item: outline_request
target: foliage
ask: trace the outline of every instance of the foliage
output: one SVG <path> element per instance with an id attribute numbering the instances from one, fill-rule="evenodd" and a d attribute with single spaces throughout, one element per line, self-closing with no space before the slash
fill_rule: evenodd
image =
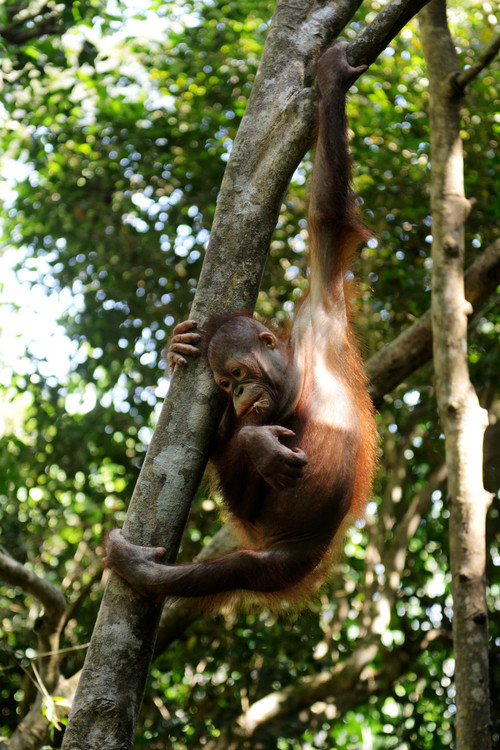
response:
<path id="1" fill-rule="evenodd" d="M 162 376 L 162 350 L 173 322 L 186 316 L 195 290 L 224 169 L 255 75 L 272 9 L 264 0 L 145 5 L 142 14 L 125 6 L 66 0 L 49 30 L 38 16 L 39 38 L 0 33 L 3 48 L 3 166 L 16 165 L 14 192 L 7 194 L 1 215 L 5 247 L 18 248 L 18 277 L 53 294 L 70 290 L 70 302 L 60 321 L 74 344 L 68 369 L 51 372 L 49 351 L 40 357 L 32 347 L 21 363 L 8 362 L 2 378 L 4 431 L 0 441 L 0 481 L 2 544 L 14 557 L 63 590 L 72 611 L 62 647 L 88 643 L 102 588 L 98 549 L 104 532 L 122 520 L 167 382 Z M 387 653 L 396 661 L 402 648 L 409 658 L 398 675 L 357 701 L 355 691 L 343 714 L 329 697 L 264 728 L 258 736 L 261 747 L 446 748 L 452 744 L 453 694 L 445 487 L 435 477 L 444 460 L 429 365 L 388 396 L 379 416 L 383 452 L 375 496 L 365 521 L 352 530 L 331 585 L 310 607 L 277 621 L 266 612 L 199 621 L 155 663 L 150 691 L 145 703 L 137 746 L 194 748 L 219 735 L 255 700 L 318 672 L 331 670 L 364 642 L 377 637 L 381 647 L 372 666 L 376 676 Z M 429 141 L 425 71 L 417 26 L 412 23 L 360 81 L 349 102 L 356 187 L 367 223 L 374 234 L 359 260 L 359 326 L 368 357 L 421 315 L 429 306 Z M 498 68 L 492 67 L 473 83 L 463 105 L 467 193 L 477 199 L 467 228 L 470 260 L 498 236 L 498 202 L 494 201 L 498 138 Z M 306 159 L 294 177 L 280 216 L 258 304 L 258 314 L 282 322 L 305 286 L 305 186 L 311 163 Z M 38 606 L 18 588 L 0 587 L 2 732 L 11 735 L 32 693 L 27 677 L 36 644 L 31 628 Z M 498 411 L 499 313 L 491 304 L 476 319 L 471 330 L 471 373 L 485 406 Z M 382 634 L 374 626 L 390 586 L 383 558 L 412 499 L 430 488 L 428 504 L 412 539 Z M 474 0 L 451 9 L 451 22 L 463 66 L 472 63 L 493 32 L 482 3 Z M 191 520 L 182 554 L 189 560 L 215 529 L 213 505 L 202 493 Z M 490 580 L 500 560 L 493 533 L 498 530 L 498 507 L 493 505 L 490 521 Z M 492 643 L 498 648 L 498 585 L 491 584 Z M 350 39 L 379 6 L 369 2 L 344 33 Z M 66 653 L 62 671 L 69 677 L 82 665 L 83 650 Z M 0 8 L 0 28 L 12 24 L 13 2 Z M 489 489 L 498 493 L 498 467 L 487 466 Z M 171 715 L 167 737 L 162 716 Z"/>

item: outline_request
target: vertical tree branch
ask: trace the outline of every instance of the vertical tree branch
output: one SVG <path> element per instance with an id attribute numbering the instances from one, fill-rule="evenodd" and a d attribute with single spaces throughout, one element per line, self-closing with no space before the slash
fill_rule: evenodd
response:
<path id="1" fill-rule="evenodd" d="M 270 241 L 288 182 L 310 143 L 315 118 L 314 57 L 338 35 L 356 11 L 361 0 L 339 0 L 331 6 L 326 0 L 299 0 L 293 3 L 278 1 L 250 100 L 233 148 L 221 188 L 211 238 L 190 317 L 202 322 L 208 313 L 254 308 Z M 64 749 L 132 748 L 138 715 L 153 652 L 162 605 L 144 599 L 116 576 L 112 576 L 105 592 L 63 742 Z M 167 547 L 167 562 L 175 561 L 189 511 L 206 463 L 211 436 L 219 418 L 219 397 L 208 366 L 201 359 L 175 374 L 131 500 L 123 533 L 136 544 Z M 403 0 L 404 8 L 411 0 Z"/>
<path id="2" fill-rule="evenodd" d="M 433 0 L 420 14 L 422 41 L 429 74 L 431 141 L 431 199 L 433 238 L 432 251 L 433 264 L 431 312 L 432 316 L 434 361 L 438 405 L 446 441 L 446 459 L 448 471 L 448 500 L 450 507 L 450 559 L 454 608 L 453 627 L 455 650 L 455 673 L 457 710 L 456 729 L 456 750 L 488 750 L 491 746 L 488 685 L 487 618 L 485 590 L 485 520 L 489 499 L 482 482 L 482 445 L 488 416 L 480 406 L 469 377 L 467 357 L 467 316 L 472 310 L 464 295 L 464 225 L 471 206 L 464 196 L 462 144 L 460 134 L 461 99 L 452 83 L 458 72 L 458 60 L 447 24 L 445 0 Z"/>

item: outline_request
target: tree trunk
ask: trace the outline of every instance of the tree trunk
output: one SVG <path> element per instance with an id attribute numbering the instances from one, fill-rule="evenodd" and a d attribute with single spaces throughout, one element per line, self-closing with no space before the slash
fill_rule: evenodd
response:
<path id="1" fill-rule="evenodd" d="M 254 308 L 267 253 L 285 189 L 311 141 L 315 117 L 314 57 L 334 40 L 359 7 L 361 0 L 339 0 L 332 6 L 324 0 L 300 0 L 294 3 L 278 1 L 252 94 L 235 142 L 222 184 L 216 215 L 191 317 L 202 323 L 208 313 Z M 64 749 L 131 748 L 158 627 L 161 606 L 143 599 L 116 576 L 111 577 L 104 597 L 63 742 Z M 175 374 L 131 501 L 123 531 L 134 544 L 166 546 L 168 562 L 174 562 L 194 495 L 204 470 L 210 439 L 220 414 L 216 388 L 206 365 L 200 360 Z M 402 27 L 428 0 L 392 0 L 350 46 L 348 54 L 351 65 L 370 64 Z"/>
<path id="2" fill-rule="evenodd" d="M 490 499 L 482 484 L 482 444 L 487 421 L 486 412 L 480 407 L 469 377 L 467 358 L 467 316 L 472 310 L 464 295 L 464 225 L 471 206 L 464 196 L 462 146 L 460 134 L 460 112 L 463 89 L 457 86 L 458 68 L 457 56 L 447 25 L 445 0 L 433 0 L 420 14 L 422 41 L 429 74 L 431 144 L 432 257 L 433 261 L 431 306 L 437 399 L 446 443 L 446 460 L 448 471 L 448 499 L 450 510 L 450 559 L 454 608 L 453 629 L 455 650 L 456 716 L 456 750 L 488 750 L 491 746 L 488 680 L 488 636 L 485 588 L 485 518 Z"/>

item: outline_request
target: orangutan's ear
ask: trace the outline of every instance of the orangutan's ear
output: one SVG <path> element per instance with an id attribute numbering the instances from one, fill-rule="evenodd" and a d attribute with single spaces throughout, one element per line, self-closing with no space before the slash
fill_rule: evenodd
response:
<path id="1" fill-rule="evenodd" d="M 266 347 L 271 350 L 275 349 L 277 345 L 277 338 L 270 332 L 266 332 L 259 333 L 259 337 L 263 342 Z"/>

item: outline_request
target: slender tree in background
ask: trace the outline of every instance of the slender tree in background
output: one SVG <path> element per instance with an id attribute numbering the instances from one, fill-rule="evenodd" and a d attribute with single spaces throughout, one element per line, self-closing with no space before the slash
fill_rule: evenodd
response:
<path id="1" fill-rule="evenodd" d="M 456 51 L 447 23 L 446 0 L 433 0 L 419 15 L 422 39 L 429 77 L 431 146 L 432 272 L 432 314 L 434 363 L 438 406 L 446 441 L 446 461 L 448 477 L 448 501 L 450 509 L 450 562 L 453 598 L 453 628 L 457 700 L 456 747 L 461 750 L 474 747 L 487 750 L 491 747 L 488 644 L 488 624 L 485 571 L 486 557 L 486 515 L 492 497 L 483 487 L 483 436 L 488 423 L 487 412 L 481 407 L 469 376 L 467 356 L 467 318 L 473 310 L 465 297 L 464 284 L 465 225 L 471 206 L 464 193 L 462 141 L 460 132 L 462 99 L 465 94 L 465 82 L 461 79 Z"/>

